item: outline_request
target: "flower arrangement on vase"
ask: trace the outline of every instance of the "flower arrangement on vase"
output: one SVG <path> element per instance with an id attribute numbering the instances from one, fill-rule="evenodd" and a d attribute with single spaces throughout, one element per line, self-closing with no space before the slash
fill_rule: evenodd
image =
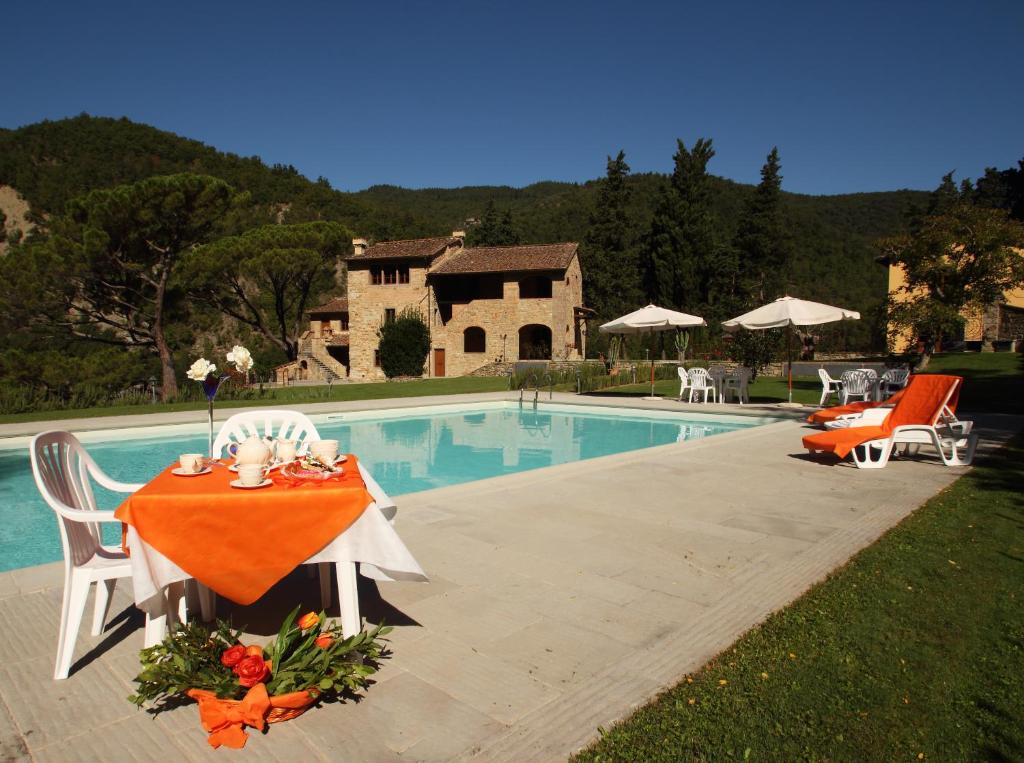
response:
<path id="1" fill-rule="evenodd" d="M 382 625 L 343 639 L 338 625 L 328 625 L 324 613 L 309 612 L 298 618 L 299 606 L 286 617 L 275 640 L 265 646 L 241 644 L 241 633 L 220 620 L 212 630 L 198 623 L 178 624 L 161 643 L 140 652 L 142 670 L 136 678 L 138 689 L 128 700 L 141 707 L 148 702 L 156 705 L 156 711 L 176 707 L 185 695 L 198 701 L 201 721 L 211 746 L 243 747 L 246 742 L 245 725 L 262 731 L 267 724 L 295 718 L 318 701 L 336 700 L 343 692 L 354 692 L 366 686 L 368 677 L 377 671 L 378 660 L 389 655 L 381 638 L 393 629 Z"/>
<path id="2" fill-rule="evenodd" d="M 208 443 L 209 457 L 214 459 L 213 448 L 213 415 L 214 401 L 221 384 L 228 379 L 234 377 L 245 380 L 253 365 L 253 361 L 248 349 L 236 344 L 226 356 L 227 361 L 234 364 L 235 368 L 233 372 L 229 370 L 228 374 L 218 375 L 216 365 L 202 357 L 193 362 L 186 374 L 188 378 L 201 383 L 208 402 L 209 441 Z"/>

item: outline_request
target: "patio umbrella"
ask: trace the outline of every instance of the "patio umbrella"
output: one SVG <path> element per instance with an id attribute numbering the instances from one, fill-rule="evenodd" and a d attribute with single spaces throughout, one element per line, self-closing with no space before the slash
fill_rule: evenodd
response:
<path id="1" fill-rule="evenodd" d="M 789 403 L 792 403 L 792 326 L 801 326 L 816 325 L 844 320 L 855 320 L 860 318 L 859 312 L 786 296 L 722 323 L 727 331 L 734 332 L 741 328 L 752 330 L 762 330 L 787 326 L 788 382 Z"/>
<path id="2" fill-rule="evenodd" d="M 639 334 L 708 325 L 703 318 L 659 307 L 652 304 L 602 325 L 598 329 L 601 333 L 621 334 Z M 658 399 L 654 394 L 654 365 L 652 361 L 650 382 L 651 386 L 651 396 L 644 399 Z"/>

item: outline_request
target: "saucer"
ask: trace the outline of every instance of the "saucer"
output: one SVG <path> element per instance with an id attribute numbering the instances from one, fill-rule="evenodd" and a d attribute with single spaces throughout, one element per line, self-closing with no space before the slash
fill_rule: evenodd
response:
<path id="1" fill-rule="evenodd" d="M 177 476 L 188 477 L 198 476 L 211 473 L 213 469 L 208 466 L 197 472 L 184 470 L 180 467 L 174 468 L 171 473 Z"/>
<path id="2" fill-rule="evenodd" d="M 232 464 L 227 468 L 232 472 L 237 473 L 239 468 L 239 464 Z M 280 465 L 276 462 L 271 462 L 264 467 L 268 470 L 275 468 Z"/>
<path id="3" fill-rule="evenodd" d="M 256 489 L 266 487 L 273 484 L 273 480 L 268 478 L 263 480 L 261 483 L 254 485 L 246 485 L 242 483 L 240 479 L 231 481 L 230 486 L 235 488 L 244 489 Z"/>

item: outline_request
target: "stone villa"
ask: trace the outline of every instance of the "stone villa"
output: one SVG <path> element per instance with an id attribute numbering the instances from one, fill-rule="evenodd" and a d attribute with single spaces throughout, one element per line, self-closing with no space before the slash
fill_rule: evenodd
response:
<path id="1" fill-rule="evenodd" d="M 364 239 L 353 240 L 353 253 L 348 259 L 348 305 L 351 315 L 348 334 L 349 374 L 352 379 L 384 378 L 379 365 L 377 328 L 409 307 L 419 311 L 427 322 L 432 340 L 425 375 L 435 377 L 466 375 L 490 363 L 534 359 L 575 360 L 584 356 L 585 332 L 581 271 L 576 243 L 495 247 L 465 248 L 462 230 L 446 237 L 380 242 L 369 247 Z"/>
<path id="2" fill-rule="evenodd" d="M 370 247 L 364 239 L 353 239 L 353 253 L 348 259 L 348 299 L 337 298 L 309 311 L 310 326 L 300 339 L 298 360 L 275 368 L 277 381 L 324 381 L 384 379 L 379 363 L 377 329 L 409 307 L 420 312 L 430 329 L 431 347 L 424 375 L 435 377 L 465 375 L 488 365 L 519 360 L 575 360 L 584 357 L 586 336 L 585 316 L 591 312 L 582 307 L 582 278 L 576 243 L 495 247 L 465 248 L 463 231 L 456 231 L 449 237 L 379 242 Z"/>

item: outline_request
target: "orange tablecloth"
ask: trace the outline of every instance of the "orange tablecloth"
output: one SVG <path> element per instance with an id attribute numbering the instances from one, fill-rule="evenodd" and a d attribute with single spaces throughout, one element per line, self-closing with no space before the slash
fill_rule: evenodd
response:
<path id="1" fill-rule="evenodd" d="M 294 486 L 277 476 L 273 485 L 258 489 L 235 489 L 228 484 L 238 476 L 223 466 L 214 466 L 211 474 L 188 477 L 174 476 L 169 467 L 120 505 L 114 516 L 135 528 L 139 537 L 201 583 L 237 603 L 245 605 L 254 602 L 283 577 L 329 543 L 353 523 L 373 500 L 359 474 L 356 457 L 349 455 L 343 479 Z"/>

